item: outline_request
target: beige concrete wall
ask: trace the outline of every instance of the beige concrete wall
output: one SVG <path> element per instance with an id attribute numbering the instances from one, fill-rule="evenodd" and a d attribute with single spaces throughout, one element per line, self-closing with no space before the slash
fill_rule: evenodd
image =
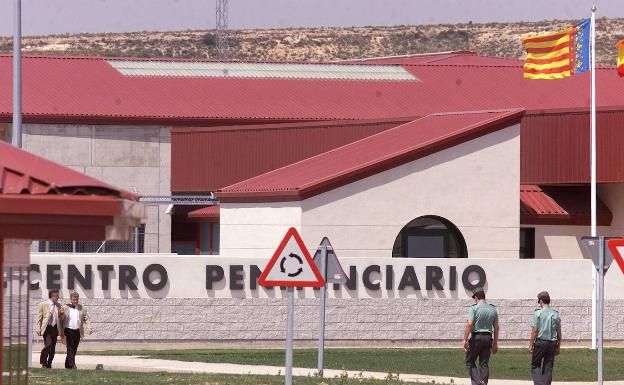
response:
<path id="1" fill-rule="evenodd" d="M 538 226 L 524 225 L 521 227 L 530 227 L 535 228 L 535 257 L 539 259 L 581 259 L 589 256 L 585 255 L 579 242 L 580 237 L 591 235 L 591 230 L 590 226 Z M 600 198 L 609 208 L 614 217 L 611 226 L 599 226 L 597 230 L 598 235 L 611 236 L 624 236 L 624 184 L 618 183 L 616 184 L 607 184 L 599 185 L 597 191 Z"/>
<path id="2" fill-rule="evenodd" d="M 289 228 L 294 226 L 300 233 L 301 229 L 301 209 L 300 202 L 273 202 L 269 203 L 222 203 L 220 207 L 220 255 L 227 257 L 263 257 L 268 258 L 272 255 Z"/>
<path id="3" fill-rule="evenodd" d="M 23 127 L 23 148 L 31 152 L 107 182 L 115 186 L 144 195 L 170 195 L 170 160 L 171 148 L 170 131 L 169 127 L 147 126 L 121 126 L 26 124 Z M 149 206 L 148 212 L 145 247 L 145 252 L 171 252 L 170 235 L 171 227 L 170 216 L 164 213 L 165 206 Z"/>
<path id="4" fill-rule="evenodd" d="M 519 157 L 519 126 L 516 125 L 338 188 L 302 201 L 302 235 L 306 244 L 318 244 L 323 236 L 328 236 L 341 257 L 391 257 L 393 244 L 402 227 L 415 218 L 426 215 L 436 215 L 446 218 L 457 226 L 466 240 L 469 258 L 518 258 L 519 236 Z"/>
<path id="5" fill-rule="evenodd" d="M 480 265 L 487 276 L 486 289 L 489 301 L 498 308 L 502 339 L 518 343 L 528 338 L 530 320 L 536 304 L 535 295 L 542 290 L 549 290 L 553 300 L 552 304 L 562 315 L 565 339 L 588 341 L 591 336 L 591 262 L 581 260 L 403 259 L 379 258 L 341 258 L 342 265 L 348 272 L 355 266 L 358 272 L 352 276 L 357 288 L 329 285 L 327 290 L 326 335 L 327 340 L 427 341 L 460 340 L 472 294 L 462 286 L 462 273 L 467 265 Z M 283 297 L 286 291 L 277 288 L 251 287 L 251 265 L 263 268 L 270 258 L 220 258 L 213 256 L 179 256 L 140 254 L 68 254 L 32 253 L 30 262 L 39 266 L 30 273 L 31 282 L 39 285 L 39 290 L 31 290 L 31 314 L 35 314 L 37 304 L 47 296 L 48 272 L 52 265 L 60 265 L 60 269 L 55 269 L 62 299 L 69 295 L 69 265 L 74 265 L 82 275 L 89 264 L 93 270 L 91 289 L 76 283 L 81 302 L 87 307 L 93 320 L 95 333 L 86 339 L 99 341 L 174 340 L 284 340 L 286 314 Z M 624 281 L 614 267 L 606 276 L 605 336 L 607 340 L 624 341 L 624 330 L 620 327 L 624 321 Z M 318 338 L 319 292 L 307 288 L 295 291 L 295 338 L 312 340 Z M 145 267 L 156 262 L 167 270 L 167 285 L 157 292 L 146 289 L 142 277 Z M 426 266 L 439 266 L 444 272 L 444 290 L 426 290 Z M 135 266 L 137 290 L 119 288 L 119 273 L 121 264 Z M 407 266 L 414 268 L 422 290 L 396 288 L 402 273 Z M 379 288 L 372 290 L 364 287 L 363 277 L 365 267 L 379 264 L 382 273 L 370 274 L 370 282 L 381 281 Z M 223 276 L 213 282 L 212 289 L 206 289 L 206 268 L 209 264 L 223 267 Z M 110 290 L 102 290 L 102 276 L 98 272 L 97 265 L 112 265 L 114 270 L 110 277 Z M 450 266 L 457 266 L 456 290 L 448 290 L 450 277 L 447 273 Z M 391 289 L 386 289 L 388 265 L 394 268 L 394 283 Z M 5 290 L 5 311 L 18 301 Z M 231 266 L 239 268 L 239 273 L 231 275 Z M 232 281 L 238 281 L 242 286 L 231 288 Z M 171 327 L 173 319 L 177 327 Z"/>

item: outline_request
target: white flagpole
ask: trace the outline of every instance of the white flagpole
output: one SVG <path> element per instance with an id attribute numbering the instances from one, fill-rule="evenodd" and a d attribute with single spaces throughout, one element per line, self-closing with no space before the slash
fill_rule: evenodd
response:
<path id="1" fill-rule="evenodd" d="M 21 57 L 21 0 L 14 0 L 14 22 L 13 45 L 13 100 L 12 123 L 12 144 L 17 147 L 22 148 L 22 80 Z"/>
<path id="2" fill-rule="evenodd" d="M 596 6 L 593 4 L 590 26 L 590 44 L 591 48 L 590 57 L 591 90 L 590 107 L 591 131 L 591 141 L 590 139 L 591 153 L 590 165 L 591 169 L 591 237 L 597 237 L 597 198 L 596 183 L 597 179 L 596 154 L 596 108 L 595 85 L 595 18 Z M 596 312 L 597 292 L 596 288 L 597 274 L 596 269 L 592 268 L 593 274 L 592 307 L 592 349 L 596 349 L 597 335 L 597 310 Z"/>

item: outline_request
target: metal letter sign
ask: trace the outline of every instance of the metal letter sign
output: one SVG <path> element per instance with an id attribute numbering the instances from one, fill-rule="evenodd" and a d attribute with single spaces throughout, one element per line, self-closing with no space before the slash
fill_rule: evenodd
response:
<path id="1" fill-rule="evenodd" d="M 295 228 L 290 228 L 281 242 L 270 260 L 264 269 L 258 280 L 258 284 L 262 286 L 310 287 L 319 287 L 323 286 L 325 282 L 311 257 L 300 236 Z"/>
<path id="2" fill-rule="evenodd" d="M 599 237 L 594 237 L 586 236 L 581 238 L 581 242 L 587 251 L 590 255 L 594 265 L 598 270 L 599 266 Z M 614 259 L 614 255 L 610 248 L 608 249 L 605 248 L 604 263 L 604 271 L 606 272 Z M 606 240 L 611 239 L 608 237 L 602 237 Z"/>
<path id="3" fill-rule="evenodd" d="M 608 241 L 608 248 L 614 257 L 623 273 L 624 273 L 624 239 L 612 239 Z"/>

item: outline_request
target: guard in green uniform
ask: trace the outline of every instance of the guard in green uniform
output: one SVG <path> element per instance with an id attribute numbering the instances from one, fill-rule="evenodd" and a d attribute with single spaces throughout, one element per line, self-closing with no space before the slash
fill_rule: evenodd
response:
<path id="1" fill-rule="evenodd" d="M 491 353 L 496 353 L 499 330 L 498 319 L 496 308 L 485 301 L 485 293 L 483 288 L 479 287 L 473 290 L 473 297 L 475 304 L 471 306 L 468 315 L 468 319 L 464 329 L 463 344 L 466 355 L 465 361 L 469 371 L 472 385 L 487 385 L 489 378 L 489 360 Z M 479 367 L 476 366 L 476 358 L 479 358 Z"/>
<path id="2" fill-rule="evenodd" d="M 555 356 L 560 353 L 561 333 L 561 322 L 558 311 L 553 310 L 550 306 L 550 297 L 548 292 L 544 291 L 538 294 L 538 302 L 541 308 L 535 310 L 531 324 L 531 335 L 529 343 L 529 350 L 532 354 L 531 368 L 533 381 L 535 385 L 550 385 L 552 381 L 552 375 Z"/>

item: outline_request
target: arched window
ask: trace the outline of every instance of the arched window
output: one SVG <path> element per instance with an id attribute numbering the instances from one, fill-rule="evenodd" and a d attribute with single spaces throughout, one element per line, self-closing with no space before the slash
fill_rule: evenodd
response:
<path id="1" fill-rule="evenodd" d="M 455 225 L 449 221 L 441 217 L 435 216 L 422 216 L 411 221 L 405 226 L 404 226 L 395 239 L 392 256 L 396 258 L 400 257 L 405 258 L 467 258 L 467 250 L 465 241 L 462 235 Z"/>

